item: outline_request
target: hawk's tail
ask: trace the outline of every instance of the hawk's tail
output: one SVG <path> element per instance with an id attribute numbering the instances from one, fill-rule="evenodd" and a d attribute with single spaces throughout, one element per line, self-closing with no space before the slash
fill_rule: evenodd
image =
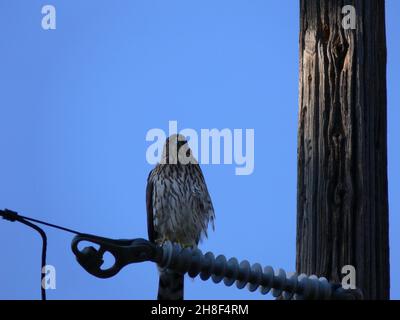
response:
<path id="1" fill-rule="evenodd" d="M 184 296 L 184 275 L 173 271 L 169 269 L 161 270 L 160 269 L 159 284 L 157 300 L 183 300 Z"/>

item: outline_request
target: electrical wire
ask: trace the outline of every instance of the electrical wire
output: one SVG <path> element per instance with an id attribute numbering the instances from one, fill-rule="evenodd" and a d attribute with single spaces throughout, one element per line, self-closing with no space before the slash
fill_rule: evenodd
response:
<path id="1" fill-rule="evenodd" d="M 57 225 L 46 222 L 36 219 L 20 215 L 16 212 L 8 209 L 3 209 L 5 210 L 0 210 L 0 215 L 6 220 L 13 222 L 17 221 L 33 229 L 39 233 L 41 237 L 42 241 L 41 266 L 40 278 L 41 280 L 40 285 L 41 283 L 41 299 L 46 301 L 46 291 L 45 286 L 44 279 L 46 275 L 42 273 L 45 271 L 46 264 L 47 246 L 47 238 L 46 234 L 43 229 L 31 222 L 33 222 L 41 224 L 67 232 L 72 233 L 78 235 L 82 235 L 83 233 L 77 231 L 72 229 L 67 228 Z"/>
<path id="2" fill-rule="evenodd" d="M 46 300 L 46 292 L 43 281 L 45 277 L 45 273 L 44 275 L 43 272 L 45 269 L 46 263 L 47 243 L 47 237 L 45 232 L 41 228 L 34 224 L 30 222 L 23 219 L 17 221 L 27 226 L 32 228 L 37 231 L 40 235 L 42 239 L 42 245 L 41 266 L 41 296 L 42 300 Z"/>
<path id="3" fill-rule="evenodd" d="M 82 234 L 84 234 L 80 232 L 75 230 L 64 227 L 50 223 L 36 219 L 20 215 L 16 212 L 9 210 L 10 209 L 6 209 L 4 210 L 0 210 L 0 216 L 3 216 L 4 219 L 11 221 L 15 221 L 15 220 L 19 221 L 24 220 L 35 222 L 41 224 L 54 228 L 78 235 Z"/>

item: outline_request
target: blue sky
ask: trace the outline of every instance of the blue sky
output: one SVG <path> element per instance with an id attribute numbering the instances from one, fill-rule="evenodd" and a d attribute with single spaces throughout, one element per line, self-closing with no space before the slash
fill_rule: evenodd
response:
<path id="1" fill-rule="evenodd" d="M 91 233 L 113 238 L 147 237 L 144 193 L 147 176 L 152 167 L 146 161 L 146 133 L 153 128 L 168 130 L 168 120 L 178 120 L 178 129 L 225 128 L 253 128 L 255 132 L 255 170 L 251 176 L 235 176 L 235 165 L 204 165 L 203 169 L 216 210 L 216 229 L 202 245 L 200 249 L 293 271 L 295 264 L 297 112 L 298 86 L 298 1 L 233 0 L 209 1 L 143 1 L 42 1 L 2 0 L 0 4 L 0 27 L 2 38 L 0 45 L 0 120 L 0 207 L 16 210 L 23 214 Z M 49 240 L 48 262 L 57 269 L 57 290 L 48 291 L 48 299 L 154 299 L 159 282 L 156 267 L 150 263 L 132 265 L 124 269 L 114 278 L 102 280 L 87 274 L 76 262 L 70 248 L 71 235 L 46 228 Z M 399 118 L 400 90 L 399 0 L 387 0 L 388 80 L 388 112 L 391 272 L 392 298 L 400 299 L 400 249 L 399 219 L 400 199 L 396 193 L 400 186 Z M 40 299 L 38 276 L 41 243 L 37 234 L 21 225 L 0 221 L 0 299 Z M 261 294 L 187 278 L 185 291 L 187 299 L 266 299 Z M 57 30 L 45 31 L 41 28 L 41 6 L 51 3 L 57 9 Z"/>

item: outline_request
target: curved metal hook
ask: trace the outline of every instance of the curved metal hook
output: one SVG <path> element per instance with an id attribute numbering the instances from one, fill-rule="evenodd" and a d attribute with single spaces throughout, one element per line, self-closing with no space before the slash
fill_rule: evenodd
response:
<path id="1" fill-rule="evenodd" d="M 123 239 L 117 240 L 102 237 L 86 234 L 81 234 L 74 237 L 71 246 L 72 250 L 75 255 L 78 262 L 88 273 L 100 278 L 108 278 L 115 275 L 125 266 L 132 263 L 147 261 L 152 261 L 157 262 L 161 260 L 162 256 L 162 249 L 149 241 L 144 239 L 135 239 L 127 240 Z M 110 267 L 106 269 L 100 269 L 104 262 L 103 257 L 106 252 L 112 254 L 115 260 L 114 264 Z M 99 250 L 92 246 L 88 246 L 79 251 L 78 244 L 84 241 L 99 245 Z"/>

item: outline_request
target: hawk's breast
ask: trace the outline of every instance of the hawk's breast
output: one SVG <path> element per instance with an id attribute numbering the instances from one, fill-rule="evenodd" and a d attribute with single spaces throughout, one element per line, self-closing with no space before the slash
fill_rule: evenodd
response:
<path id="1" fill-rule="evenodd" d="M 153 206 L 154 228 L 158 236 L 156 242 L 162 242 L 166 240 L 179 243 L 186 246 L 190 245 L 193 246 L 197 245 L 202 233 L 206 233 L 209 219 L 213 219 L 214 215 L 213 207 L 211 201 L 205 182 L 199 167 L 195 169 L 194 165 L 159 165 L 164 167 L 151 177 L 153 185 L 153 192 L 152 196 Z"/>

